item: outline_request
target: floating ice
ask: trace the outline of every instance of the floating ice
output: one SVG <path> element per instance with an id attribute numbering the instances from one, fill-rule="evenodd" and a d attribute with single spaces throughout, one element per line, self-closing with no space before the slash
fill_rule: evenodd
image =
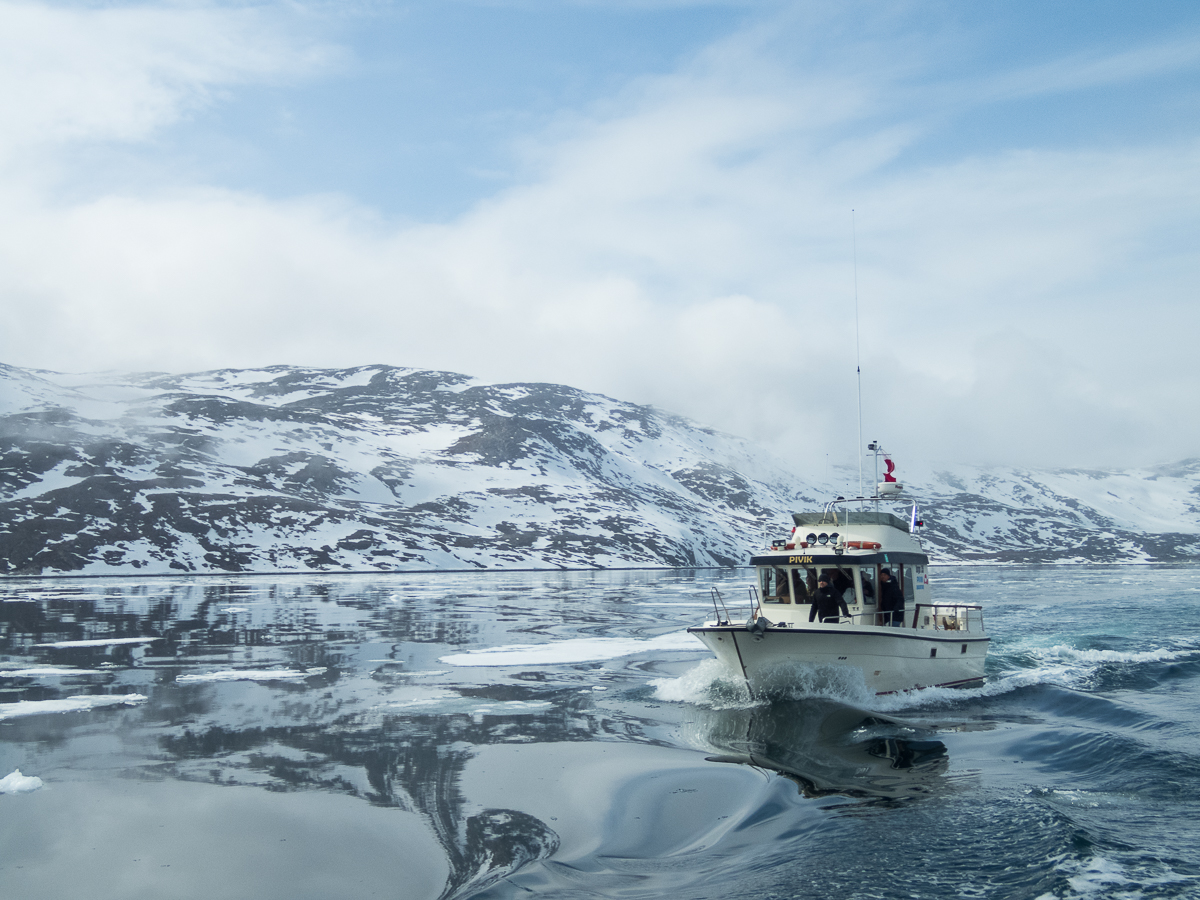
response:
<path id="1" fill-rule="evenodd" d="M 464 667 L 510 666 L 539 666 L 569 664 L 613 659 L 645 652 L 681 652 L 701 650 L 700 642 L 685 631 L 669 633 L 645 640 L 625 638 L 578 638 L 538 645 L 511 645 L 470 651 L 439 657 L 438 662 Z"/>
<path id="2" fill-rule="evenodd" d="M 95 675 L 104 674 L 103 670 L 62 667 L 34 667 L 22 669 L 0 669 L 0 677 L 60 677 L 86 675 Z"/>
<path id="3" fill-rule="evenodd" d="M 554 703 L 544 700 L 531 700 L 489 701 L 481 703 L 479 698 L 463 696 L 455 691 L 444 689 L 425 690 L 418 694 L 392 699 L 373 708 L 383 713 L 413 711 L 435 708 L 438 715 L 469 714 L 479 721 L 485 716 L 529 715 L 544 712 L 553 708 Z"/>
<path id="4" fill-rule="evenodd" d="M 160 639 L 156 637 L 135 637 L 133 638 L 93 639 L 87 640 L 65 641 L 37 644 L 33 646 L 40 648 L 55 648 L 59 649 L 66 648 L 111 646 L 119 645 L 150 643 Z"/>
<path id="5" fill-rule="evenodd" d="M 462 700 L 461 695 L 455 691 L 437 688 L 437 689 L 419 691 L 414 695 L 405 696 L 388 700 L 376 708 L 389 711 L 393 710 L 410 709 L 441 705 Z"/>
<path id="6" fill-rule="evenodd" d="M 43 781 L 35 776 L 25 776 L 17 769 L 0 780 L 0 794 L 9 793 L 26 793 L 34 791 L 43 787 Z"/>
<path id="7" fill-rule="evenodd" d="M 325 673 L 327 667 L 316 667 L 303 670 L 287 669 L 241 670 L 226 670 L 207 673 L 177 676 L 176 682 L 184 684 L 241 681 L 297 681 Z"/>
<path id="8" fill-rule="evenodd" d="M 119 695 L 94 695 L 74 696 L 55 700 L 25 701 L 0 704 L 0 721 L 13 718 L 43 714 L 87 711 L 108 706 L 127 705 L 132 706 L 146 701 L 148 697 L 138 694 L 123 694 Z"/>

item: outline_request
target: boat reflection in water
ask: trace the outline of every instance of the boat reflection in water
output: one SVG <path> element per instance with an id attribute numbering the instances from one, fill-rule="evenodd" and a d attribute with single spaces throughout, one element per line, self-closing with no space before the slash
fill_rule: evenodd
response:
<path id="1" fill-rule="evenodd" d="M 805 797 L 818 797 L 836 794 L 883 800 L 896 800 L 935 793 L 944 783 L 949 766 L 947 747 L 926 729 L 831 699 L 786 700 L 748 709 L 707 710 L 696 737 L 720 754 L 709 757 L 712 761 L 737 763 L 774 771 L 796 781 Z"/>

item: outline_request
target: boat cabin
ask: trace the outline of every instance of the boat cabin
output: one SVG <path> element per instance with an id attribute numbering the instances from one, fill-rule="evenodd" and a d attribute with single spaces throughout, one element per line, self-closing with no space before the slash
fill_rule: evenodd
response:
<path id="1" fill-rule="evenodd" d="M 792 537 L 753 557 L 750 562 L 757 569 L 757 586 L 762 612 L 768 619 L 807 622 L 813 595 L 822 576 L 842 594 L 854 622 L 865 624 L 884 624 L 882 615 L 878 614 L 881 572 L 886 569 L 904 596 L 905 624 L 910 625 L 917 605 L 930 603 L 928 557 L 912 532 L 912 524 L 891 513 L 879 510 L 838 510 L 832 507 L 821 513 L 795 513 Z"/>

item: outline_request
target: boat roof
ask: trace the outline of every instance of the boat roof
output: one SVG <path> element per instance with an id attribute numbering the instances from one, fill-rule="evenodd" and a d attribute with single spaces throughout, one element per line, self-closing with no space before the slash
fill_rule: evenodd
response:
<path id="1" fill-rule="evenodd" d="M 798 527 L 807 526 L 882 525 L 896 528 L 906 533 L 910 533 L 910 522 L 892 513 L 877 509 L 850 510 L 844 509 L 839 511 L 832 509 L 818 512 L 794 512 L 792 516 L 794 524 Z"/>

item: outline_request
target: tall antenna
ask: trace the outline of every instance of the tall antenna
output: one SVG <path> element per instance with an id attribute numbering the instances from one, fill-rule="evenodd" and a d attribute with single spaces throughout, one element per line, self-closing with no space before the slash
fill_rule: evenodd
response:
<path id="1" fill-rule="evenodd" d="M 859 498 L 863 497 L 863 476 L 862 447 L 863 443 L 862 430 L 862 396 L 861 361 L 859 339 L 859 309 L 858 298 L 857 275 L 856 232 L 855 212 L 852 208 L 852 245 L 854 285 L 856 345 L 856 361 L 858 413 L 858 438 L 856 452 L 858 457 L 859 477 Z"/>

